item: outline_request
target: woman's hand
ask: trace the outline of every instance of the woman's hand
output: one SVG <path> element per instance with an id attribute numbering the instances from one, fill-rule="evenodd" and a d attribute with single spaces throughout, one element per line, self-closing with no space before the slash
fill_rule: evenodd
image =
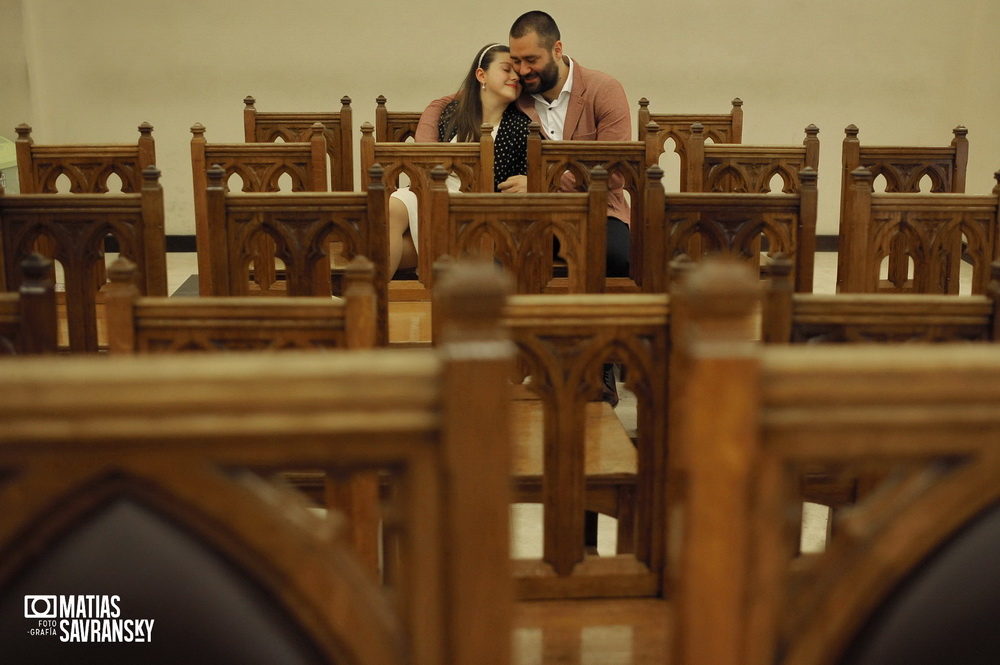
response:
<path id="1" fill-rule="evenodd" d="M 525 175 L 514 175 L 499 184 L 498 187 L 501 193 L 523 193 L 527 192 L 527 179 Z"/>

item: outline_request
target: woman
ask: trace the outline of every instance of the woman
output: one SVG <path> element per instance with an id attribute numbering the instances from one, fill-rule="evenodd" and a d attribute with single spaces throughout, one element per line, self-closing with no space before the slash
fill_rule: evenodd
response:
<path id="1" fill-rule="evenodd" d="M 519 78 L 511 63 L 508 45 L 493 43 L 478 51 L 458 92 L 442 111 L 438 129 L 438 142 L 472 142 L 481 140 L 480 126 L 486 122 L 494 127 L 494 183 L 496 191 L 523 191 L 526 178 L 526 141 L 530 119 L 514 104 L 521 91 Z M 405 186 L 392 194 L 389 209 L 389 278 L 399 269 L 415 267 L 417 262 L 417 196 Z M 448 179 L 449 188 L 455 191 L 458 187 L 457 176 Z"/>

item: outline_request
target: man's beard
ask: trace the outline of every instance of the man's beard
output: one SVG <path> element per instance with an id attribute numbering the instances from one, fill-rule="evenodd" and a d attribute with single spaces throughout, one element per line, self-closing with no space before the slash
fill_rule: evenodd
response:
<path id="1" fill-rule="evenodd" d="M 521 80 L 522 84 L 527 91 L 532 94 L 544 93 L 555 87 L 559 79 L 559 70 L 554 58 L 543 70 L 535 72 L 539 77 L 531 83 L 527 82 L 522 78 Z"/>

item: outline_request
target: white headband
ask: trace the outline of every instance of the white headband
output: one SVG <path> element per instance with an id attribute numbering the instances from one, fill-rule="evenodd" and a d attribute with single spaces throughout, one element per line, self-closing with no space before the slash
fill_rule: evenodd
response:
<path id="1" fill-rule="evenodd" d="M 478 62 L 477 69 L 481 69 L 483 60 L 487 52 L 494 48 L 499 47 L 504 45 L 498 43 L 494 43 L 484 48 L 479 57 Z"/>

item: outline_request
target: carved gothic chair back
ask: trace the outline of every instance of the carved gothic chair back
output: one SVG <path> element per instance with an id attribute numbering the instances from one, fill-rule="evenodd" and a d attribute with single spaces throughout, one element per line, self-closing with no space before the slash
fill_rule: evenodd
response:
<path id="1" fill-rule="evenodd" d="M 490 257 L 513 276 L 517 293 L 544 293 L 552 280 L 553 268 L 553 239 L 557 237 L 568 268 L 568 288 L 570 293 L 602 293 L 605 287 L 607 174 L 599 165 L 588 174 L 590 189 L 582 193 L 528 193 L 518 194 L 461 192 L 450 193 L 446 184 L 448 173 L 444 167 L 438 166 L 432 170 L 430 233 L 421 232 L 421 241 L 431 249 L 420 258 L 431 263 L 444 255 L 459 259 L 467 257 Z"/>
<path id="2" fill-rule="evenodd" d="M 400 185 L 400 176 L 406 176 L 410 188 L 417 196 L 418 223 L 421 231 L 418 235 L 418 258 L 417 275 L 425 287 L 429 286 L 434 260 L 429 236 L 433 234 L 434 219 L 427 214 L 431 210 L 432 170 L 439 166 L 454 176 L 459 192 L 494 192 L 493 141 L 491 133 L 485 126 L 480 141 L 476 143 L 405 143 L 376 141 L 370 124 L 365 122 L 362 126 L 361 153 L 362 168 L 368 168 L 377 163 L 383 168 L 383 184 L 391 193 Z"/>
<path id="3" fill-rule="evenodd" d="M 422 112 L 412 111 L 389 111 L 386 105 L 387 100 L 382 94 L 376 98 L 375 123 L 375 142 L 389 142 L 404 143 L 415 137 L 420 117 Z"/>
<path id="4" fill-rule="evenodd" d="M 17 660 L 74 658 L 81 646 L 28 635 L 38 622 L 25 617 L 25 595 L 116 594 L 122 619 L 154 621 L 147 644 L 92 645 L 103 662 L 118 662 L 123 649 L 162 654 L 164 663 L 210 659 L 293 663 L 444 664 L 509 662 L 512 598 L 508 537 L 509 467 L 508 411 L 495 397 L 506 387 L 511 355 L 495 324 L 504 293 L 497 292 L 491 309 L 479 294 L 475 310 L 451 324 L 441 350 L 367 350 L 320 354 L 314 352 L 213 354 L 182 366 L 169 356 L 4 359 L 0 373 L 0 468 L 5 469 L 0 520 L 0 604 L 6 657 Z M 392 472 L 395 491 L 387 497 L 386 524 L 399 564 L 394 578 L 379 586 L 342 542 L 339 516 L 316 517 L 298 498 L 270 482 L 272 470 L 301 466 L 339 473 L 384 468 Z M 463 352 L 470 345 L 484 344 L 490 355 Z M 29 610 L 48 615 L 42 599 Z"/>
<path id="5" fill-rule="evenodd" d="M 377 297 L 377 338 L 380 345 L 388 342 L 387 280 L 384 275 L 388 257 L 387 199 L 380 168 L 372 169 L 369 174 L 371 181 L 366 192 L 227 193 L 223 169 L 210 166 L 207 191 L 208 249 L 213 295 L 222 296 L 251 295 L 250 266 L 260 261 L 258 238 L 266 235 L 274 244 L 274 256 L 284 264 L 287 296 L 329 296 L 334 293 L 331 273 L 330 242 L 340 242 L 347 259 L 363 255 L 376 265 L 375 285 Z"/>
<path id="6" fill-rule="evenodd" d="M 71 196 L 54 196 L 50 194 L 0 195 L 0 243 L 2 247 L 4 271 L 0 290 L 13 291 L 20 287 L 21 277 L 17 269 L 21 262 L 39 246 L 48 250 L 46 257 L 62 264 L 65 287 L 64 299 L 69 350 L 75 352 L 94 352 L 100 348 L 98 329 L 98 304 L 103 305 L 103 278 L 105 241 L 110 236 L 118 244 L 119 253 L 137 264 L 140 294 L 166 296 L 167 286 L 163 194 L 159 181 L 160 172 L 152 165 L 143 171 L 143 185 L 139 192 L 110 196 L 102 194 L 78 194 Z"/>
<path id="7" fill-rule="evenodd" d="M 850 174 L 850 184 L 840 225 L 837 287 L 839 292 L 862 293 L 878 292 L 959 294 L 962 263 L 971 263 L 971 294 L 986 294 L 991 277 L 989 264 L 1000 257 L 998 238 L 1000 232 L 1000 171 L 996 175 L 998 183 L 991 195 L 972 195 L 952 193 L 873 193 L 872 188 L 872 172 L 860 167 Z M 882 267 L 896 254 L 903 257 L 897 265 L 912 263 L 912 277 L 904 270 L 896 274 L 890 265 L 888 279 L 882 279 Z"/>
<path id="8" fill-rule="evenodd" d="M 805 128 L 805 136 L 802 145 L 766 145 L 705 143 L 705 128 L 696 124 L 691 127 L 689 142 L 687 191 L 706 192 L 766 193 L 772 191 L 771 184 L 776 177 L 780 179 L 781 193 L 796 193 L 801 185 L 798 174 L 808 167 L 818 172 L 819 160 L 819 149 L 818 128 L 813 124 Z"/>
<path id="9" fill-rule="evenodd" d="M 673 349 L 684 374 L 683 391 L 672 385 L 670 477 L 684 480 L 684 491 L 671 494 L 670 514 L 684 523 L 670 564 L 678 571 L 674 662 L 720 665 L 948 662 L 965 653 L 996 654 L 993 633 L 976 621 L 996 612 L 993 574 L 970 562 L 995 557 L 998 458 L 995 452 L 1000 429 L 994 407 L 1000 397 L 1000 350 L 992 345 L 949 344 L 753 346 L 743 324 L 753 318 L 754 299 L 729 281 L 712 280 L 712 289 L 672 295 L 675 312 Z M 893 467 L 883 486 L 848 514 L 824 553 L 797 560 L 801 473 L 818 464 L 852 473 L 887 463 Z M 745 274 L 744 284 L 757 282 L 752 272 Z M 726 409 L 718 408 L 720 395 L 725 395 Z M 945 619 L 959 615 L 968 619 L 957 622 Z"/>
<path id="10" fill-rule="evenodd" d="M 923 190 L 927 193 L 965 193 L 968 150 L 967 129 L 961 125 L 952 130 L 954 137 L 949 146 L 862 146 L 858 138 L 859 129 L 854 125 L 849 125 L 845 130 L 842 159 L 841 190 L 841 220 L 845 217 L 851 182 L 851 173 L 858 168 L 864 168 L 871 172 L 873 189 L 877 186 L 879 192 L 918 193 Z M 905 283 L 909 276 L 909 255 L 902 237 L 898 237 L 896 242 L 890 248 L 887 265 L 888 278 L 884 288 Z M 848 257 L 844 254 L 837 266 L 843 271 L 842 262 Z M 950 268 L 957 271 L 957 265 Z"/>
<path id="11" fill-rule="evenodd" d="M 657 159 L 665 151 L 666 142 L 672 138 L 675 152 L 680 158 L 680 191 L 692 191 L 687 183 L 688 147 L 691 136 L 691 126 L 696 123 L 702 126 L 705 137 L 715 143 L 736 144 L 742 143 L 743 126 L 743 101 L 739 98 L 733 99 L 730 113 L 718 114 L 653 113 L 649 111 L 649 102 L 645 97 L 639 100 L 639 108 L 637 116 L 638 140 L 644 141 L 651 122 L 655 123 L 659 129 Z"/>
<path id="12" fill-rule="evenodd" d="M 630 283 L 616 286 L 637 291 L 642 275 L 642 254 L 646 169 L 656 163 L 658 154 L 658 127 L 647 127 L 644 139 L 640 141 L 552 141 L 542 140 L 539 123 L 529 124 L 529 133 L 527 141 L 528 187 L 529 192 L 587 191 L 591 185 L 590 176 L 591 170 L 599 166 L 608 174 L 608 197 L 630 207 L 631 215 L 630 225 L 631 237 L 630 269 L 633 274 Z"/>
<path id="13" fill-rule="evenodd" d="M 308 142 L 315 123 L 322 123 L 327 153 L 329 159 L 330 191 L 354 191 L 353 130 L 351 99 L 347 95 L 341 98 L 341 107 L 339 111 L 310 112 L 290 112 L 258 111 L 255 106 L 256 99 L 249 95 L 244 100 L 244 130 L 246 143 L 291 142 Z"/>
<path id="14" fill-rule="evenodd" d="M 665 509 L 667 437 L 667 368 L 669 356 L 669 300 L 666 294 L 550 294 L 510 296 L 504 311 L 504 321 L 517 348 L 520 374 L 530 376 L 526 389 L 529 395 L 515 401 L 515 480 L 521 499 L 543 503 L 543 549 L 541 560 L 515 559 L 514 567 L 518 596 L 523 599 L 599 597 L 661 597 L 666 594 L 664 570 L 667 519 Z M 636 394 L 636 430 L 628 433 L 610 406 L 601 400 L 601 366 L 606 363 L 619 363 L 628 369 L 628 388 Z M 599 556 L 585 550 L 584 510 L 607 514 L 617 519 L 617 555 Z"/>
<path id="15" fill-rule="evenodd" d="M 199 252 L 199 288 L 202 295 L 214 293 L 207 246 L 210 231 L 207 227 L 207 172 L 209 167 L 218 165 L 223 169 L 227 185 L 234 175 L 242 182 L 242 192 L 280 192 L 282 181 L 287 178 L 290 191 L 326 191 L 326 144 L 323 125 L 315 123 L 301 142 L 218 144 L 208 143 L 205 139 L 205 127 L 200 124 L 193 125 L 191 142 L 196 230 Z M 256 289 L 264 292 L 281 289 L 284 285 L 278 278 L 278 270 L 274 263 L 274 243 L 267 237 L 260 237 L 259 260 L 254 263 L 253 280 Z"/>
<path id="16" fill-rule="evenodd" d="M 56 352 L 58 335 L 54 284 L 50 275 L 52 266 L 50 260 L 33 253 L 21 262 L 21 280 L 18 292 L 0 292 L 0 355 L 24 355 Z"/>
<path id="17" fill-rule="evenodd" d="M 1000 301 L 1000 262 L 993 262 L 991 282 L 987 294 L 960 298 L 933 294 L 825 294 L 795 293 L 791 279 L 792 262 L 780 256 L 772 263 L 762 308 L 761 338 L 767 344 L 819 344 L 979 342 L 986 343 L 1000 339 L 1000 319 L 997 315 Z M 884 473 L 874 468 L 860 475 L 817 471 L 807 472 L 802 479 L 802 495 L 805 500 L 837 509 L 855 503 L 873 490 L 884 477 Z"/>
<path id="18" fill-rule="evenodd" d="M 793 279 L 796 292 L 812 292 L 816 238 L 817 195 L 816 172 L 809 166 L 795 175 L 796 189 L 790 193 L 757 193 L 685 192 L 666 195 L 662 183 L 663 171 L 656 165 L 647 171 L 646 228 L 644 232 L 643 290 L 647 292 L 668 292 L 670 272 L 659 268 L 691 252 L 693 246 L 700 252 L 691 258 L 698 262 L 703 254 L 720 254 L 733 256 L 759 269 L 761 238 L 766 239 L 770 253 L 783 253 L 794 262 Z"/>
<path id="19" fill-rule="evenodd" d="M 59 192 L 60 187 L 73 194 L 97 194 L 110 192 L 137 193 L 141 191 L 144 169 L 155 165 L 155 143 L 152 136 L 153 126 L 146 122 L 138 125 L 139 137 L 137 143 L 68 144 L 36 145 L 31 135 L 32 127 L 23 123 L 14 129 L 17 133 L 16 146 L 20 194 L 51 194 Z M 98 288 L 107 281 L 103 266 L 99 265 L 94 281 Z M 51 255 L 52 249 L 42 238 L 37 248 L 42 254 Z"/>
<path id="20" fill-rule="evenodd" d="M 142 188 L 143 170 L 155 164 L 155 145 L 152 135 L 153 127 L 148 123 L 142 123 L 138 128 L 140 136 L 136 144 L 114 143 L 109 144 L 47 145 L 37 145 L 31 137 L 32 127 L 26 124 L 17 125 L 16 147 L 20 192 L 24 194 L 57 193 L 59 177 L 65 176 L 69 185 L 68 192 L 76 194 L 90 194 L 105 193 L 110 190 L 109 179 L 115 175 L 120 183 L 120 191 L 126 193 L 138 193 Z"/>

